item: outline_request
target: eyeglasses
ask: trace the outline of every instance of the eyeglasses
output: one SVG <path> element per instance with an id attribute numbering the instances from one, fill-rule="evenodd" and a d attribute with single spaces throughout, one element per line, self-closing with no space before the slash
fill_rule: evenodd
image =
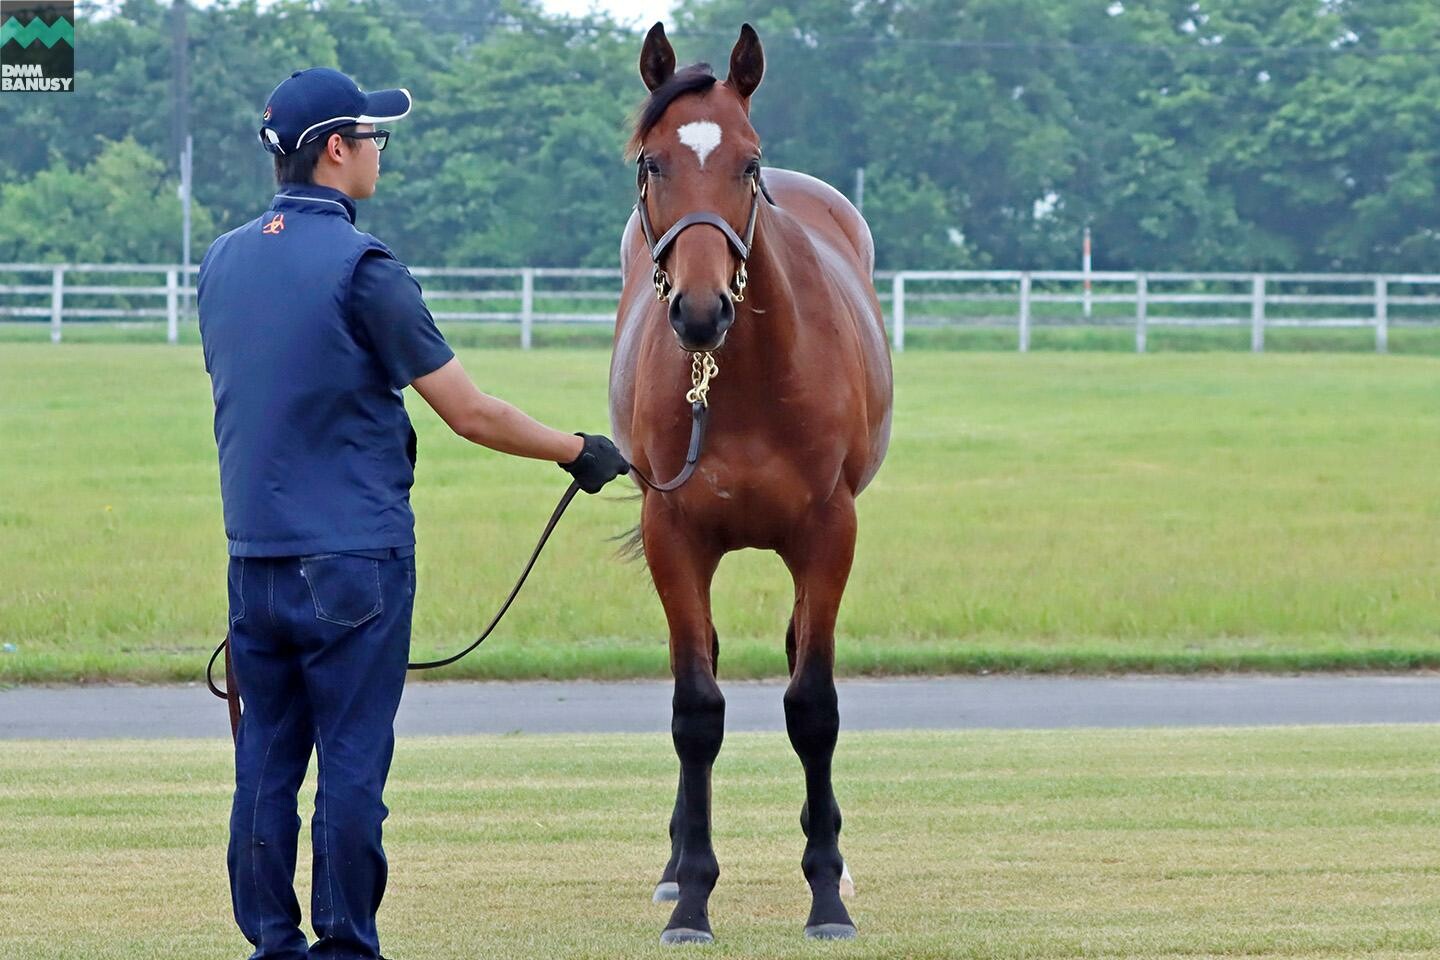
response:
<path id="1" fill-rule="evenodd" d="M 378 151 L 384 151 L 388 143 L 388 139 L 390 135 L 390 131 L 384 130 L 376 130 L 367 132 L 354 132 L 340 134 L 346 139 L 357 140 L 370 139 L 375 141 Z"/>

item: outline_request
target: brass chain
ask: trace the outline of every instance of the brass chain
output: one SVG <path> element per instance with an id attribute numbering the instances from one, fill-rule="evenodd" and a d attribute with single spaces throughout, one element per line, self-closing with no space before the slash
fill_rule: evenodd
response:
<path id="1" fill-rule="evenodd" d="M 686 401 L 692 404 L 699 403 L 703 406 L 708 406 L 707 398 L 711 380 L 718 376 L 718 366 L 711 353 L 707 352 L 693 354 L 692 371 L 692 388 L 686 395 Z"/>

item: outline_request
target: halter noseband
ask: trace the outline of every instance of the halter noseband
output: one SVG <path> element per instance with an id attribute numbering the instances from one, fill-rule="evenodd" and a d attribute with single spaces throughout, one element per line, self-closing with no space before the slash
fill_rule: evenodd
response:
<path id="1" fill-rule="evenodd" d="M 655 268 L 653 278 L 657 300 L 664 302 L 669 299 L 674 284 L 660 262 L 665 253 L 683 231 L 696 224 L 708 224 L 719 229 L 739 258 L 739 266 L 730 286 L 732 297 L 737 302 L 743 301 L 748 278 L 746 265 L 751 252 L 761 193 L 770 198 L 761 181 L 759 172 L 748 178 L 752 189 L 752 204 L 743 237 L 720 215 L 706 211 L 686 214 L 657 240 L 650 219 L 646 202 L 648 184 L 644 164 L 646 156 L 642 149 L 637 158 L 637 184 L 638 196 L 636 208 Z"/>

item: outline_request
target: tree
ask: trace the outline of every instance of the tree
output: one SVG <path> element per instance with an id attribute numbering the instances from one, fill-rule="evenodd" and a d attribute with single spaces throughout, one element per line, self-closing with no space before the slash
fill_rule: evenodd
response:
<path id="1" fill-rule="evenodd" d="M 57 155 L 50 166 L 28 179 L 9 182 L 0 187 L 0 262 L 98 262 L 173 263 L 179 260 L 182 215 L 177 195 L 178 181 L 168 174 L 162 162 L 130 138 L 118 141 L 101 140 L 98 156 L 83 168 L 73 168 Z M 193 230 L 203 237 L 214 229 L 207 209 L 197 204 L 192 207 Z"/>

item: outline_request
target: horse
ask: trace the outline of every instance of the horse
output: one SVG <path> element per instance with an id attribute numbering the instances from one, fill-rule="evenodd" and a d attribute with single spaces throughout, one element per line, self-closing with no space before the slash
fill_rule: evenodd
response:
<path id="1" fill-rule="evenodd" d="M 764 74 L 764 50 L 753 27 L 743 25 L 723 82 L 703 63 L 680 69 L 660 22 L 645 37 L 638 70 L 650 93 L 637 114 L 629 147 L 637 165 L 637 203 L 622 236 L 624 285 L 617 311 L 609 385 L 611 432 L 624 455 L 642 474 L 673 476 L 702 432 L 704 445 L 681 485 L 643 486 L 638 541 L 667 619 L 673 688 L 672 737 L 681 770 L 670 825 L 671 852 L 652 899 L 676 904 L 660 939 L 664 943 L 711 942 L 708 901 L 720 873 L 711 838 L 711 771 L 723 740 L 725 701 L 716 679 L 719 643 L 711 612 L 711 581 L 723 554 L 748 547 L 777 552 L 793 577 L 794 604 L 785 639 L 790 678 L 783 699 L 788 737 L 803 766 L 806 795 L 800 818 L 806 840 L 801 865 L 813 898 L 804 933 L 812 939 L 850 939 L 857 930 L 840 897 L 854 889 L 837 843 L 842 823 L 830 772 L 840 726 L 834 672 L 836 615 L 852 565 L 857 529 L 855 502 L 882 464 L 890 435 L 893 377 L 880 306 L 873 287 L 873 241 L 864 219 L 840 192 L 806 174 L 761 166 L 760 140 L 749 119 L 750 101 Z M 686 389 L 708 379 L 719 368 L 708 388 L 706 427 L 689 417 Z"/>

